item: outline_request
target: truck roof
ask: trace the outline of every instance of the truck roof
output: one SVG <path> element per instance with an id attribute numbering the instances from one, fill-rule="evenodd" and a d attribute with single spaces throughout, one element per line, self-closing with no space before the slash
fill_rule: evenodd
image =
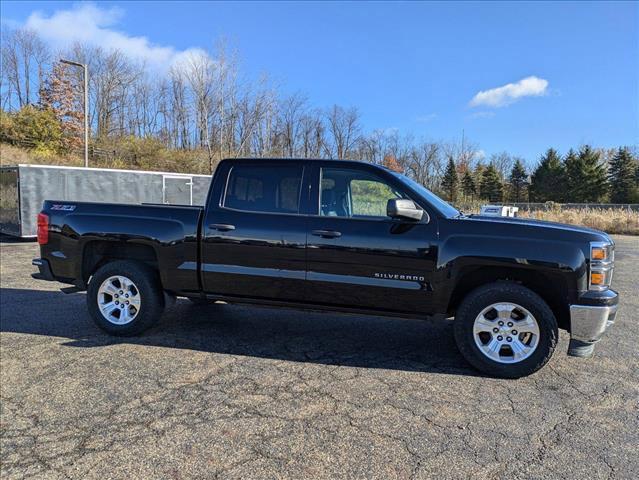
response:
<path id="1" fill-rule="evenodd" d="M 386 170 L 390 170 L 388 168 L 382 165 L 359 160 L 331 159 L 333 158 L 307 158 L 273 157 L 242 157 L 238 158 L 225 158 L 219 163 L 228 162 L 259 162 L 263 161 L 268 162 L 268 161 L 285 162 L 297 163 L 302 162 L 306 163 L 309 162 L 328 162 L 345 165 L 364 165 L 378 168 Z"/>

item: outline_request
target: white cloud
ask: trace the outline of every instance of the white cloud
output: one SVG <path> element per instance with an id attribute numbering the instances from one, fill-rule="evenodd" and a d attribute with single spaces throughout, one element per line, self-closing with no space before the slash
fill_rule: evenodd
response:
<path id="1" fill-rule="evenodd" d="M 132 59 L 145 62 L 150 68 L 161 71 L 166 71 L 172 65 L 181 59 L 186 58 L 193 53 L 200 54 L 205 54 L 204 50 L 197 48 L 191 48 L 184 50 L 178 50 L 171 46 L 163 46 L 152 43 L 146 36 L 131 36 L 114 28 L 124 15 L 124 11 L 117 7 L 103 8 L 91 3 L 76 4 L 70 10 L 57 10 L 49 17 L 38 11 L 31 14 L 28 18 L 24 26 L 33 29 L 54 48 L 64 49 L 76 42 L 80 42 L 95 46 L 99 46 L 107 50 L 117 49 Z"/>
<path id="2" fill-rule="evenodd" d="M 509 105 L 524 97 L 531 96 L 541 96 L 546 95 L 549 83 L 547 80 L 534 76 L 529 76 L 515 83 L 511 83 L 495 88 L 478 92 L 470 102 L 470 107 L 482 106 L 497 107 L 501 107 Z"/>

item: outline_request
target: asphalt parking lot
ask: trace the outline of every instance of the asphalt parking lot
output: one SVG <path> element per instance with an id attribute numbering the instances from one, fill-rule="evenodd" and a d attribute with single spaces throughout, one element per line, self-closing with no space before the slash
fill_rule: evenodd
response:
<path id="1" fill-rule="evenodd" d="M 560 347 L 550 364 L 534 376 L 514 381 L 485 378 L 469 367 L 455 348 L 450 322 L 404 320 L 217 305 L 199 308 L 182 299 L 169 309 L 158 327 L 142 337 L 130 339 L 109 338 L 93 325 L 85 308 L 85 294 L 64 295 L 57 289 L 62 285 L 32 280 L 30 260 L 38 254 L 35 243 L 14 242 L 1 238 L 0 350 L 1 358 L 1 476 L 5 478 L 369 478 L 540 478 L 639 478 L 639 237 L 617 237 L 617 264 L 613 285 L 622 295 L 617 324 L 599 345 L 594 359 L 584 360 L 566 357 L 567 335 L 562 333 Z"/>

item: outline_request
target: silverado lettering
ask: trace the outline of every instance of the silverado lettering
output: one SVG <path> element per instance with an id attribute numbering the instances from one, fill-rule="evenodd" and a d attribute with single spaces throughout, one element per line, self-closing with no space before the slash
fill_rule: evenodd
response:
<path id="1" fill-rule="evenodd" d="M 425 281 L 425 277 L 421 276 L 412 275 L 396 274 L 380 273 L 376 273 L 373 275 L 377 278 L 394 279 L 401 280 L 418 281 L 422 282 Z"/>

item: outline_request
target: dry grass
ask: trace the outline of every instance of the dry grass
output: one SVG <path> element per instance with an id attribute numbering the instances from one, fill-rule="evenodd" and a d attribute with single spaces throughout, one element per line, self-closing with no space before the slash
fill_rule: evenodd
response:
<path id="1" fill-rule="evenodd" d="M 39 154 L 34 151 L 18 147 L 5 143 L 0 143 L 0 165 L 4 166 L 22 164 L 39 164 L 48 165 L 71 166 L 83 166 L 83 158 L 70 155 L 65 156 L 50 154 L 45 155 Z"/>
<path id="2" fill-rule="evenodd" d="M 608 209 L 604 210 L 598 209 L 583 208 L 581 209 L 557 209 L 545 211 L 538 211 L 530 212 L 520 211 L 519 216 L 568 224 L 584 226 L 604 231 L 610 234 L 618 234 L 639 235 L 639 212 L 626 209 Z"/>
<path id="3" fill-rule="evenodd" d="M 624 208 L 568 208 L 558 204 L 548 203 L 543 210 L 526 211 L 520 208 L 518 212 L 518 217 L 529 218 L 587 227 L 597 229 L 612 234 L 639 235 L 639 211 L 635 211 Z M 454 206 L 461 209 L 468 214 L 478 214 L 482 204 L 488 203 L 477 200 L 473 202 L 460 202 Z"/>
<path id="4" fill-rule="evenodd" d="M 163 149 L 138 154 L 138 161 L 132 161 L 117 156 L 108 158 L 103 157 L 89 158 L 90 167 L 102 168 L 161 171 L 169 172 L 199 174 L 210 174 L 207 153 L 201 150 L 181 151 Z M 0 143 L 0 165 L 5 166 L 21 164 L 55 165 L 60 166 L 75 166 L 80 167 L 84 166 L 83 156 L 72 154 L 55 154 L 51 153 L 43 154 L 36 151 L 18 147 L 7 143 Z"/>

